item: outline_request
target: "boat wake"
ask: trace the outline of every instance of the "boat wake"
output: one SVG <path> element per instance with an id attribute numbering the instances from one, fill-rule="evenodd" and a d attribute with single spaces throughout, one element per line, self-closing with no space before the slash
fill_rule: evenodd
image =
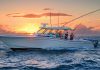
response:
<path id="1" fill-rule="evenodd" d="M 1 56 L 0 57 L 0 69 L 3 70 L 17 70 L 15 69 L 20 70 L 48 70 L 46 69 L 51 70 L 89 70 L 87 69 L 92 70 L 99 70 L 100 68 L 100 51 L 99 44 L 98 48 L 90 47 L 87 46 L 83 48 L 77 47 L 71 47 L 64 49 L 52 49 L 54 50 L 46 49 L 32 49 L 21 51 L 23 50 L 13 51 L 8 51 L 7 47 L 6 49 L 2 48 L 5 45 L 3 44 L 0 45 L 2 47 L 1 51 L 3 51 Z"/>

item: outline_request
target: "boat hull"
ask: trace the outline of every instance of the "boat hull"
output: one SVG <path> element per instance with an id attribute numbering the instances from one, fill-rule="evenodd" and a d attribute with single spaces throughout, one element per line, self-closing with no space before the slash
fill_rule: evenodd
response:
<path id="1" fill-rule="evenodd" d="M 89 47 L 93 47 L 93 44 L 91 42 L 82 40 L 66 40 L 57 38 L 43 37 L 8 37 L 2 36 L 1 38 L 0 36 L 0 40 L 4 42 L 9 48 L 35 48 L 50 49 L 64 49 L 73 47 L 82 48 Z"/>

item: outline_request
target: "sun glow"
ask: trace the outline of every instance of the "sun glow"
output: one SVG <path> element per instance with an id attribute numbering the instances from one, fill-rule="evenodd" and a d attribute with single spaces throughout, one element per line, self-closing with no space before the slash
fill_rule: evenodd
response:
<path id="1" fill-rule="evenodd" d="M 16 32 L 25 33 L 30 34 L 28 35 L 32 35 L 32 34 L 37 32 L 38 31 L 40 26 L 38 25 L 40 24 L 34 24 L 28 23 L 30 24 L 24 25 L 19 29 L 16 29 Z"/>

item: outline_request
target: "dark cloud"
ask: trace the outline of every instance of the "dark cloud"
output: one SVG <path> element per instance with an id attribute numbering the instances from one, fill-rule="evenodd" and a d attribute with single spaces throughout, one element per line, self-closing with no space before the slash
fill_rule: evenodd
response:
<path id="1" fill-rule="evenodd" d="M 8 16 L 20 14 L 21 13 L 12 13 L 10 14 L 5 15 Z"/>
<path id="2" fill-rule="evenodd" d="M 44 13 L 40 15 L 45 16 L 51 16 L 49 15 L 54 16 L 73 16 L 68 14 L 62 13 L 52 13 L 48 12 L 50 13 Z"/>
<path id="3" fill-rule="evenodd" d="M 62 13 L 49 13 L 37 14 L 26 14 L 22 15 L 19 13 L 13 13 L 11 14 L 7 14 L 6 16 L 14 17 L 18 17 L 31 18 L 40 18 L 44 16 L 51 16 L 49 15 L 54 16 L 73 16 L 68 14 Z"/>
<path id="4" fill-rule="evenodd" d="M 51 8 L 45 8 L 42 10 L 51 10 Z"/>
<path id="5" fill-rule="evenodd" d="M 21 16 L 14 15 L 11 17 L 19 17 L 30 18 L 40 18 L 41 16 L 40 15 L 32 14 L 27 14 L 25 15 L 19 15 Z"/>
<path id="6" fill-rule="evenodd" d="M 85 25 L 81 24 L 79 24 L 76 29 L 75 32 L 76 35 L 85 36 L 94 36 L 92 35 L 96 36 L 100 36 L 100 31 L 94 30 L 95 27 L 86 27 Z"/>

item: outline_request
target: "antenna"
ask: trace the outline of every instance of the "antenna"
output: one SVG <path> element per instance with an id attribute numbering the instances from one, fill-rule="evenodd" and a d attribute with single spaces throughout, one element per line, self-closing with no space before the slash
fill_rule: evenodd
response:
<path id="1" fill-rule="evenodd" d="M 42 10 L 49 11 L 50 21 L 50 25 L 52 28 L 51 17 L 52 15 L 51 10 L 53 9 L 49 8 L 45 8 Z"/>
<path id="2" fill-rule="evenodd" d="M 58 16 L 58 28 L 60 26 L 59 23 L 59 13 Z"/>
<path id="3" fill-rule="evenodd" d="M 92 11 L 82 15 L 69 21 L 64 23 L 63 27 L 64 26 L 67 24 L 79 19 L 88 15 L 94 13 L 98 11 L 100 11 L 100 9 L 98 9 L 93 11 Z"/>
<path id="4" fill-rule="evenodd" d="M 52 28 L 51 17 L 51 10 L 50 12 L 50 24 Z"/>

